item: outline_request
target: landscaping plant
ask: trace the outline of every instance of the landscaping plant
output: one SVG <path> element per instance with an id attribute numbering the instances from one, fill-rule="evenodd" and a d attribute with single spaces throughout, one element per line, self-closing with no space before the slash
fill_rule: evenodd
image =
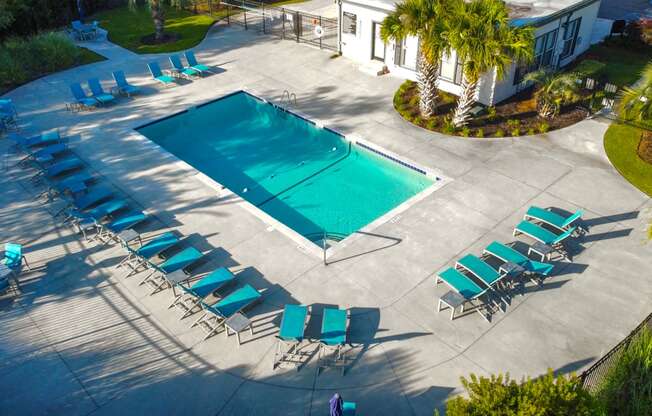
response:
<path id="1" fill-rule="evenodd" d="M 526 74 L 524 79 L 529 82 L 533 82 L 537 87 L 535 94 L 537 105 L 537 111 L 539 115 L 544 118 L 551 119 L 558 115 L 562 105 L 575 101 L 580 98 L 580 85 L 576 82 L 578 78 L 577 74 L 572 72 L 550 71 L 552 70 L 543 69 Z"/>
<path id="2" fill-rule="evenodd" d="M 648 327 L 644 327 L 624 349 L 619 355 L 616 362 L 606 374 L 596 394 L 604 415 L 633 416 L 647 416 L 652 415 L 652 332 Z"/>
<path id="3" fill-rule="evenodd" d="M 448 18 L 452 20 L 449 31 L 450 42 L 463 66 L 462 91 L 457 102 L 457 107 L 453 116 L 453 123 L 458 127 L 467 125 L 471 116 L 470 111 L 474 104 L 481 75 L 494 70 L 497 79 L 503 79 L 507 68 L 513 61 L 527 63 L 533 59 L 534 49 L 534 29 L 530 27 L 517 27 L 510 24 L 509 11 L 505 3 L 500 0 L 472 0 L 468 2 L 454 2 L 454 11 Z"/>
<path id="4" fill-rule="evenodd" d="M 554 416 L 566 415 L 579 416 L 594 416 L 596 408 L 595 401 L 587 391 L 582 388 L 581 380 L 574 375 L 566 376 L 555 376 L 550 369 L 546 375 L 536 379 L 527 379 L 518 384 L 515 380 L 510 379 L 509 374 L 486 377 L 478 377 L 473 374 L 467 379 L 463 377 L 461 381 L 468 394 L 468 398 L 460 396 L 455 397 L 447 402 L 446 416 L 502 416 L 506 415 L 521 416 L 547 415 Z"/>
<path id="5" fill-rule="evenodd" d="M 652 123 L 652 61 L 646 65 L 641 75 L 643 77 L 633 87 L 625 87 L 621 96 L 619 106 L 619 110 L 620 116 L 628 120 L 632 120 L 645 123 Z"/>
<path id="6" fill-rule="evenodd" d="M 441 0 L 405 0 L 396 5 L 395 11 L 386 16 L 382 23 L 381 34 L 383 41 L 393 40 L 399 42 L 409 36 L 419 36 L 419 52 L 417 66 L 417 79 L 419 95 L 419 109 L 422 117 L 429 117 L 433 115 L 437 106 L 438 96 L 437 82 L 439 71 L 439 64 L 442 54 L 450 52 L 450 45 L 445 35 L 448 31 L 448 20 L 447 16 L 450 12 L 447 1 Z"/>
<path id="7" fill-rule="evenodd" d="M 165 32 L 164 34 L 165 24 L 165 11 L 164 6 L 162 0 L 147 0 L 146 2 L 149 8 L 154 25 L 155 29 L 155 40 L 158 42 L 163 42 L 165 38 Z M 138 5 L 138 0 L 129 0 L 129 6 L 132 8 L 136 8 Z"/>

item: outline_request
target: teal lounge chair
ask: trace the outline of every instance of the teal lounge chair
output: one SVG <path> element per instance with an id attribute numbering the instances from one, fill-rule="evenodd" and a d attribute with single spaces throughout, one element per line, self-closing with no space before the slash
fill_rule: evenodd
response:
<path id="1" fill-rule="evenodd" d="M 179 75 L 185 78 L 189 79 L 196 78 L 200 76 L 200 72 L 196 70 L 189 67 L 184 67 L 179 56 L 180 55 L 172 55 L 168 58 L 171 64 L 173 72 L 174 71 Z"/>
<path id="2" fill-rule="evenodd" d="M 18 164 L 25 165 L 31 161 L 36 163 L 37 167 L 43 166 L 45 164 L 49 163 L 54 162 L 55 158 L 60 155 L 69 151 L 70 150 L 66 144 L 59 142 L 55 142 L 54 144 L 50 144 L 45 147 L 34 149 L 29 149 L 27 155 Z"/>
<path id="3" fill-rule="evenodd" d="M 22 270 L 23 262 L 29 271 L 31 269 L 26 258 L 23 254 L 22 249 L 22 245 L 15 243 L 6 243 L 4 249 L 3 257 L 0 261 L 3 265 L 9 268 L 13 272 L 15 276 L 18 276 Z"/>
<path id="4" fill-rule="evenodd" d="M 510 262 L 522 266 L 529 274 L 536 274 L 545 277 L 551 273 L 554 267 L 554 265 L 547 263 L 535 261 L 530 259 L 526 256 L 513 248 L 496 241 L 494 241 L 484 249 L 484 253 L 495 257 L 504 262 Z"/>
<path id="5" fill-rule="evenodd" d="M 298 371 L 303 363 L 302 358 L 307 355 L 300 352 L 300 347 L 303 340 L 307 315 L 308 317 L 308 307 L 301 305 L 285 305 L 282 317 L 279 334 L 277 336 L 278 341 L 272 369 L 276 369 L 282 363 L 289 363 L 296 366 Z"/>
<path id="6" fill-rule="evenodd" d="M 97 233 L 94 239 L 99 240 L 105 244 L 118 239 L 118 235 L 125 230 L 130 229 L 140 224 L 148 219 L 148 215 L 140 211 L 131 211 L 126 213 L 106 224 L 102 224 L 96 221 L 96 226 L 98 229 Z"/>
<path id="7" fill-rule="evenodd" d="M 574 226 L 568 229 L 561 234 L 558 235 L 540 226 L 527 221 L 522 221 L 515 227 L 513 235 L 516 236 L 520 234 L 526 235 L 536 240 L 553 248 L 561 255 L 568 260 L 567 254 L 563 251 L 563 241 L 572 236 L 577 227 Z"/>
<path id="8" fill-rule="evenodd" d="M 52 180 L 48 181 L 48 188 L 42 192 L 40 196 L 47 194 L 49 201 L 53 200 L 56 195 L 64 196 L 67 192 L 73 195 L 87 190 L 87 186 L 96 179 L 96 178 L 87 171 L 83 170 L 66 176 L 58 180 Z"/>
<path id="9" fill-rule="evenodd" d="M 180 320 L 191 314 L 194 309 L 199 306 L 208 296 L 235 281 L 235 276 L 228 268 L 222 267 L 203 277 L 191 285 L 187 285 L 179 284 L 178 287 L 183 291 L 175 297 L 174 301 L 170 304 L 169 308 L 177 307 L 183 311 Z"/>
<path id="10" fill-rule="evenodd" d="M 91 207 L 107 200 L 113 197 L 113 192 L 111 189 L 101 186 L 92 188 L 89 192 L 78 196 L 72 199 L 71 204 L 73 206 L 80 210 L 90 209 Z"/>
<path id="11" fill-rule="evenodd" d="M 325 308 L 323 312 L 321 331 L 319 342 L 318 367 L 318 375 L 322 368 L 331 367 L 340 367 L 342 376 L 344 374 L 347 362 L 344 346 L 346 342 L 347 334 L 347 310 L 327 308 Z"/>
<path id="12" fill-rule="evenodd" d="M 355 416 L 356 412 L 356 403 L 354 402 L 345 402 L 347 401 L 343 402 L 342 407 L 343 412 L 342 416 Z"/>
<path id="13" fill-rule="evenodd" d="M 17 150 L 21 150 L 29 153 L 34 151 L 30 148 L 35 148 L 64 142 L 63 141 L 58 130 L 54 130 L 30 137 L 26 137 L 14 132 L 8 134 L 8 139 L 13 142 L 13 147 Z"/>
<path id="14" fill-rule="evenodd" d="M 90 210 L 89 210 L 87 214 L 96 221 L 99 221 L 108 216 L 110 216 L 121 210 L 125 209 L 128 205 L 127 201 L 123 199 L 115 199 L 105 202 Z"/>
<path id="15" fill-rule="evenodd" d="M 165 286 L 172 286 L 166 277 L 167 275 L 177 271 L 183 271 L 186 275 L 189 268 L 203 258 L 203 254 L 194 247 L 187 247 L 180 252 L 174 255 L 160 264 L 155 264 L 150 262 L 150 267 L 154 270 L 138 284 L 140 285 L 149 284 L 153 289 L 150 295 L 152 295 L 160 290 Z"/>
<path id="16" fill-rule="evenodd" d="M 48 167 L 43 171 L 38 173 L 32 177 L 32 181 L 38 181 L 44 177 L 48 180 L 53 180 L 62 175 L 83 168 L 83 163 L 80 159 L 75 156 L 70 156 L 69 158 L 63 159 Z"/>
<path id="17" fill-rule="evenodd" d="M 175 79 L 172 77 L 167 75 L 163 75 L 159 65 L 155 61 L 147 64 L 151 74 L 154 79 L 159 82 L 166 86 L 175 85 Z"/>
<path id="18" fill-rule="evenodd" d="M 73 83 L 69 86 L 75 101 L 75 102 L 67 106 L 67 109 L 71 111 L 90 110 L 97 107 L 101 103 L 93 97 L 88 97 L 79 83 Z"/>
<path id="19" fill-rule="evenodd" d="M 555 228 L 561 232 L 564 232 L 570 228 L 576 221 L 580 220 L 583 213 L 583 210 L 578 210 L 570 216 L 565 217 L 546 209 L 535 206 L 531 206 L 524 216 L 524 220 L 535 220 L 546 224 Z"/>
<path id="20" fill-rule="evenodd" d="M 450 267 L 437 275 L 435 284 L 437 284 L 441 281 L 446 283 L 451 288 L 465 299 L 466 303 L 470 303 L 483 318 L 489 322 L 488 315 L 484 314 L 480 309 L 488 308 L 487 302 L 483 302 L 479 305 L 475 305 L 474 301 L 478 300 L 487 293 L 489 287 L 482 288 L 473 281 L 470 278 L 454 268 Z M 442 310 L 442 301 L 440 297 L 438 304 L 438 312 Z M 454 319 L 455 308 L 453 308 L 451 312 L 451 320 Z M 464 313 L 464 302 L 460 306 L 461 310 L 460 313 Z"/>
<path id="21" fill-rule="evenodd" d="M 262 295 L 259 291 L 247 284 L 233 292 L 213 305 L 209 306 L 203 303 L 202 306 L 205 312 L 198 320 L 193 323 L 191 327 L 198 326 L 206 333 L 202 341 L 217 333 L 224 325 L 225 321 L 236 313 L 240 313 L 261 301 Z"/>
<path id="22" fill-rule="evenodd" d="M 126 247 L 128 254 L 116 267 L 128 266 L 131 269 L 125 277 L 128 277 L 138 272 L 141 267 L 148 265 L 151 260 L 155 257 L 179 243 L 179 237 L 171 232 L 166 232 L 160 235 L 146 243 L 136 250 Z"/>
<path id="23" fill-rule="evenodd" d="M 199 72 L 199 73 L 208 72 L 213 72 L 209 66 L 201 64 L 199 64 L 192 50 L 187 50 L 184 54 L 188 63 L 188 66 L 192 69 Z"/>
<path id="24" fill-rule="evenodd" d="M 500 273 L 495 269 L 484 261 L 473 254 L 468 254 L 456 262 L 456 268 L 462 268 L 470 273 L 492 290 L 496 292 L 507 307 L 508 303 L 505 298 L 497 291 L 503 288 L 503 278 L 507 275 Z M 499 304 L 495 305 L 500 308 Z"/>
<path id="25" fill-rule="evenodd" d="M 92 78 L 88 80 L 88 84 L 92 94 L 93 98 L 94 98 L 103 105 L 114 102 L 115 98 L 113 95 L 104 91 L 100 83 L 98 78 Z"/>
<path id="26" fill-rule="evenodd" d="M 141 92 L 141 90 L 139 87 L 129 84 L 127 80 L 123 71 L 120 70 L 112 72 L 113 77 L 116 83 L 116 87 L 120 94 L 126 95 L 130 97 Z"/>

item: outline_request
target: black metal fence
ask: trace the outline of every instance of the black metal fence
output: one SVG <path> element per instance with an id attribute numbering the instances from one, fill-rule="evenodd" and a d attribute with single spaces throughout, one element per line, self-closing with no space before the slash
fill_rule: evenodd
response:
<path id="1" fill-rule="evenodd" d="M 645 327 L 652 329 L 652 314 L 650 314 L 643 322 L 622 341 L 589 368 L 580 375 L 584 388 L 592 392 L 596 391 L 599 387 L 611 368 L 615 365 L 621 354 Z"/>
<path id="2" fill-rule="evenodd" d="M 261 33 L 270 34 L 283 39 L 293 40 L 299 43 L 308 43 L 323 49 L 338 51 L 338 20 L 282 7 L 269 6 L 264 3 L 246 0 L 222 0 L 219 8 L 225 8 L 224 13 L 229 24 L 238 24 L 249 30 L 256 30 Z"/>

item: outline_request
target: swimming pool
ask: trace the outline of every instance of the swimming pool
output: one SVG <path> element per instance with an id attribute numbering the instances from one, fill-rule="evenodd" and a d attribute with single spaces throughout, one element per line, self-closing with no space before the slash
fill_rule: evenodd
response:
<path id="1" fill-rule="evenodd" d="M 325 231 L 331 239 L 342 239 L 359 230 L 433 184 L 436 179 L 428 176 L 425 171 L 404 165 L 402 161 L 389 159 L 361 143 L 354 143 L 332 130 L 325 128 L 243 91 L 240 91 L 137 128 L 139 132 L 171 153 L 285 225 L 313 242 L 320 241 Z"/>

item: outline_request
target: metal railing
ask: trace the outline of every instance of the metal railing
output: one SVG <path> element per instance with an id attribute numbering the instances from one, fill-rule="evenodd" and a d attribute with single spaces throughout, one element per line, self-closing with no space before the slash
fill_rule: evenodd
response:
<path id="1" fill-rule="evenodd" d="M 285 39 L 294 40 L 298 43 L 308 43 L 323 49 L 339 51 L 338 38 L 338 24 L 337 19 L 329 18 L 300 11 L 289 8 L 271 6 L 261 2 L 246 0 L 221 0 L 220 7 L 226 8 L 226 19 L 228 24 L 240 24 L 247 30 L 257 30 L 262 33 L 269 34 Z"/>
<path id="2" fill-rule="evenodd" d="M 617 362 L 621 354 L 630 344 L 636 337 L 646 326 L 652 329 L 652 313 L 643 320 L 644 321 L 623 340 L 580 375 L 583 387 L 592 393 L 597 390 L 603 381 L 605 377 Z"/>

